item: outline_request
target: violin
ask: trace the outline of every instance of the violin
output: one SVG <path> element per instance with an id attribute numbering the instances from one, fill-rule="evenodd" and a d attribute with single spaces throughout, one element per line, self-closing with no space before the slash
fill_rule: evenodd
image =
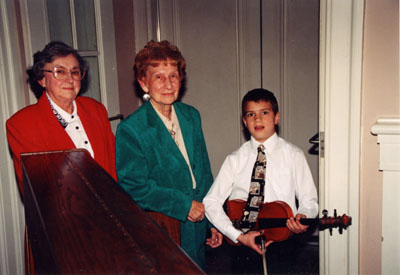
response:
<path id="1" fill-rule="evenodd" d="M 256 227 L 250 231 L 264 230 L 263 237 L 267 240 L 272 240 L 276 242 L 280 242 L 288 239 L 294 234 L 286 226 L 286 222 L 288 218 L 294 217 L 293 213 L 289 205 L 281 200 L 268 203 L 263 203 L 258 215 Z M 344 214 L 338 217 L 335 208 L 333 217 L 328 217 L 328 211 L 323 209 L 323 218 L 309 218 L 301 219 L 300 223 L 304 225 L 318 225 L 320 231 L 329 228 L 331 236 L 333 228 L 338 228 L 340 235 L 344 229 L 351 225 L 352 218 Z M 246 205 L 246 201 L 240 200 L 231 200 L 227 202 L 227 213 L 235 228 L 240 229 L 240 221 L 242 217 L 244 209 Z M 240 245 L 240 243 L 235 244 L 230 239 L 226 238 L 229 243 L 233 245 Z"/>

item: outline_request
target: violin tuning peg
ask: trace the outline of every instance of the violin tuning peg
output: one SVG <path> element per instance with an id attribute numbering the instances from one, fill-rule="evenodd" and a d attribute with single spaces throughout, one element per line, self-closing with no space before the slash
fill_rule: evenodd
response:
<path id="1" fill-rule="evenodd" d="M 328 210 L 324 209 L 322 212 L 323 216 L 326 217 L 327 217 L 328 213 Z"/>
<path id="2" fill-rule="evenodd" d="M 332 236 L 332 228 L 329 228 L 330 236 Z"/>
<path id="3" fill-rule="evenodd" d="M 343 232 L 343 227 L 339 227 L 338 232 L 339 230 L 339 234 L 342 234 Z"/>
<path id="4" fill-rule="evenodd" d="M 338 210 L 334 209 L 334 216 L 336 219 L 337 215 L 337 211 Z"/>

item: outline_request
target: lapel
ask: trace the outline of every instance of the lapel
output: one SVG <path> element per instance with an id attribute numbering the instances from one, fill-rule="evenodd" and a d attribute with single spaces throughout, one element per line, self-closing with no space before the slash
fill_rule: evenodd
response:
<path id="1" fill-rule="evenodd" d="M 146 136 L 146 140 L 150 142 L 165 156 L 172 157 L 172 156 L 178 159 L 183 167 L 186 167 L 186 162 L 175 142 L 166 128 L 164 124 L 152 106 L 150 102 L 145 102 L 143 105 L 146 111 L 146 117 L 147 123 L 143 122 L 148 125 L 144 130 L 143 134 Z M 184 134 L 184 127 L 182 126 L 180 118 L 177 113 L 183 137 L 185 141 L 186 151 L 187 149 L 190 161 L 192 160 L 189 154 L 188 147 L 186 144 L 186 138 L 187 134 Z M 157 141 L 158 145 L 153 144 Z M 174 109 L 177 111 L 177 108 Z"/>
<path id="2" fill-rule="evenodd" d="M 78 96 L 75 100 L 77 108 L 78 115 L 85 130 L 87 136 L 90 141 L 93 150 L 96 157 L 96 149 L 104 147 L 103 141 L 105 140 L 100 137 L 104 134 L 100 128 L 98 121 L 100 118 L 101 113 L 100 113 L 89 104 L 85 104 L 83 107 L 83 103 Z"/>
<path id="3" fill-rule="evenodd" d="M 39 99 L 38 102 L 40 120 L 44 122 L 41 129 L 44 141 L 49 144 L 49 150 L 55 150 L 60 149 L 60 144 L 69 148 L 76 148 L 72 140 L 58 121 L 51 108 L 46 95 L 44 91 L 42 95 Z"/>
<path id="4" fill-rule="evenodd" d="M 183 108 L 181 108 L 181 103 L 178 103 L 174 104 L 175 111 L 178 118 L 183 138 L 190 163 L 193 164 L 194 162 L 193 155 L 194 157 L 194 140 L 193 142 L 194 132 L 193 123 L 190 115 L 188 112 L 184 112 Z"/>

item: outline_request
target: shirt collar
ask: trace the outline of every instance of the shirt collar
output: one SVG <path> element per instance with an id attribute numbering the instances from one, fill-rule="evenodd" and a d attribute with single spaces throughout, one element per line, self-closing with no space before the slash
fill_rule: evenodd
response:
<path id="1" fill-rule="evenodd" d="M 69 123 L 77 119 L 77 108 L 75 100 L 74 99 L 72 103 L 73 105 L 73 110 L 72 114 L 70 114 L 57 105 L 49 96 L 46 91 L 46 95 L 49 101 L 52 106 L 64 120 L 68 123 Z"/>
<path id="2" fill-rule="evenodd" d="M 262 143 L 261 143 L 257 141 L 252 137 L 251 138 L 251 146 L 252 152 L 257 152 L 257 149 L 260 144 L 263 144 L 266 153 L 269 154 L 271 153 L 277 144 L 278 142 L 278 136 L 276 132 L 274 134 L 265 141 Z"/>

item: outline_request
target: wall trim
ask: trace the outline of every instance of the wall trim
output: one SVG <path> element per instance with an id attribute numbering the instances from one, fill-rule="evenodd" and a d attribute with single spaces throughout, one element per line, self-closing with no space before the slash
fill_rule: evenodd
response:
<path id="1" fill-rule="evenodd" d="M 400 257 L 400 252 L 399 248 L 400 242 L 400 238 L 398 233 L 400 229 L 400 217 L 398 213 L 400 209 L 400 203 L 398 199 L 400 192 L 400 117 L 383 117 L 378 119 L 371 129 L 371 133 L 377 136 L 377 141 L 380 145 L 380 151 L 379 170 L 383 171 L 382 196 L 382 251 L 381 260 L 382 274 L 400 274 L 400 263 L 398 260 Z"/>
<path id="2" fill-rule="evenodd" d="M 376 124 L 375 123 L 371 129 L 371 132 L 379 137 L 382 135 L 400 135 L 400 117 L 380 117 L 382 118 L 378 118 Z"/>

